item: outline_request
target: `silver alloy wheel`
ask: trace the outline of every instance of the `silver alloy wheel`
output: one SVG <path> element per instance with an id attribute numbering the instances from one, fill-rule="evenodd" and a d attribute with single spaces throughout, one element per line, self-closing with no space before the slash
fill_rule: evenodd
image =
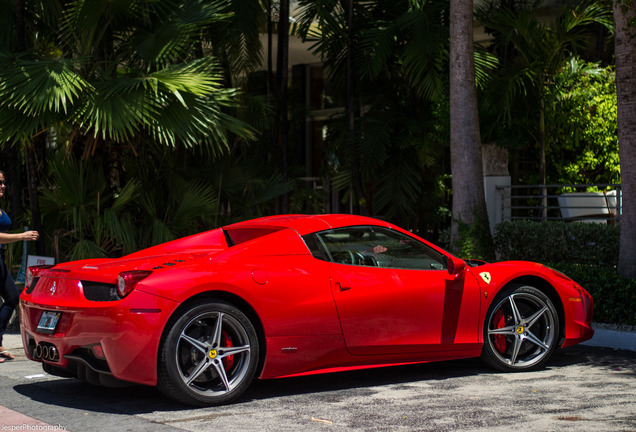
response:
<path id="1" fill-rule="evenodd" d="M 515 292 L 503 298 L 492 310 L 488 318 L 487 341 L 491 353 L 504 365 L 511 369 L 528 369 L 547 359 L 552 353 L 557 342 L 558 326 L 558 318 L 553 306 L 547 297 L 534 293 L 534 288 Z"/>
<path id="2" fill-rule="evenodd" d="M 251 348 L 247 331 L 236 317 L 226 313 L 214 311 L 201 313 L 187 323 L 179 335 L 175 352 L 177 366 L 180 377 L 187 388 L 203 397 L 218 397 L 228 394 L 244 381 L 250 369 Z"/>

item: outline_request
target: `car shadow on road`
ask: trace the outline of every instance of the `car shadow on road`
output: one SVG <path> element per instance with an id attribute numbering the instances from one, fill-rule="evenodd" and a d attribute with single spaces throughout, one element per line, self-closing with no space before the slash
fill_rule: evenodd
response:
<path id="1" fill-rule="evenodd" d="M 347 389 L 357 389 L 389 385 L 412 383 L 422 381 L 441 381 L 448 380 L 450 387 L 453 378 L 501 373 L 487 367 L 477 358 L 451 361 L 386 367 L 318 375 L 267 380 L 256 380 L 241 398 L 234 404 L 243 404 L 266 399 L 305 394 L 331 392 Z M 118 389 L 98 387 L 83 383 L 76 379 L 57 379 L 13 386 L 15 391 L 33 400 L 46 404 L 102 413 L 131 414 L 141 414 L 159 411 L 174 411 L 189 410 L 193 407 L 178 404 L 165 397 L 154 387 L 137 385 Z M 636 352 L 624 351 L 585 346 L 576 346 L 557 351 L 546 367 L 550 369 L 559 369 L 577 365 L 586 365 L 617 370 L 636 375 Z"/>
<path id="2" fill-rule="evenodd" d="M 315 393 L 353 388 L 371 387 L 395 384 L 405 384 L 420 381 L 442 381 L 457 378 L 502 373 L 489 368 L 478 358 L 469 359 L 368 369 L 355 371 L 272 380 L 256 381 L 246 393 L 246 398 L 261 399 L 306 393 Z M 585 346 L 576 346 L 558 350 L 547 364 L 546 369 L 558 369 L 576 365 L 586 365 L 602 367 L 612 370 L 618 370 L 636 375 L 636 352 L 625 351 Z"/>
<path id="3" fill-rule="evenodd" d="M 548 367 L 566 367 L 570 365 L 587 365 L 604 368 L 612 370 L 618 370 L 636 375 L 636 351 L 618 350 L 610 348 L 597 347 L 584 345 L 577 345 L 557 351 L 548 364 Z"/>

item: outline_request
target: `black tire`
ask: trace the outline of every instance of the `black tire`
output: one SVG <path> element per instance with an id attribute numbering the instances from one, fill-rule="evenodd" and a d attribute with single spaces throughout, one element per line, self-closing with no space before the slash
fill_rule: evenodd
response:
<path id="1" fill-rule="evenodd" d="M 491 305 L 487 313 L 483 331 L 484 343 L 482 354 L 482 359 L 493 368 L 503 371 L 526 371 L 540 369 L 554 352 L 557 346 L 559 338 L 559 319 L 558 314 L 551 300 L 542 292 L 535 287 L 516 285 L 505 290 Z"/>
<path id="2" fill-rule="evenodd" d="M 229 403 L 243 394 L 254 378 L 259 360 L 259 343 L 257 334 L 252 323 L 244 313 L 231 304 L 217 300 L 206 300 L 190 307 L 171 319 L 166 327 L 160 348 L 158 367 L 158 387 L 167 396 L 181 403 L 196 406 L 213 406 Z"/>

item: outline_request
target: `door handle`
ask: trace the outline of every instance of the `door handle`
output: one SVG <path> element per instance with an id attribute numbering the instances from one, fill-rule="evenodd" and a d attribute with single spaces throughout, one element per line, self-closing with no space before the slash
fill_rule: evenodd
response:
<path id="1" fill-rule="evenodd" d="M 343 285 L 339 282 L 336 282 L 336 284 L 340 292 L 347 291 L 345 290 L 349 290 L 352 288 L 349 286 L 341 286 Z"/>

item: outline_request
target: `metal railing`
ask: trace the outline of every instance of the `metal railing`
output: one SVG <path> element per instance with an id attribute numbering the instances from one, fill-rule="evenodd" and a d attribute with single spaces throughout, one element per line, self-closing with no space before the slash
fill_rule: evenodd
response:
<path id="1" fill-rule="evenodd" d="M 622 201 L 621 184 L 553 184 L 551 185 L 526 185 L 496 186 L 500 197 L 502 220 L 557 220 L 608 223 L 613 224 L 620 221 Z M 586 192 L 590 189 L 595 189 L 604 192 Z"/>

